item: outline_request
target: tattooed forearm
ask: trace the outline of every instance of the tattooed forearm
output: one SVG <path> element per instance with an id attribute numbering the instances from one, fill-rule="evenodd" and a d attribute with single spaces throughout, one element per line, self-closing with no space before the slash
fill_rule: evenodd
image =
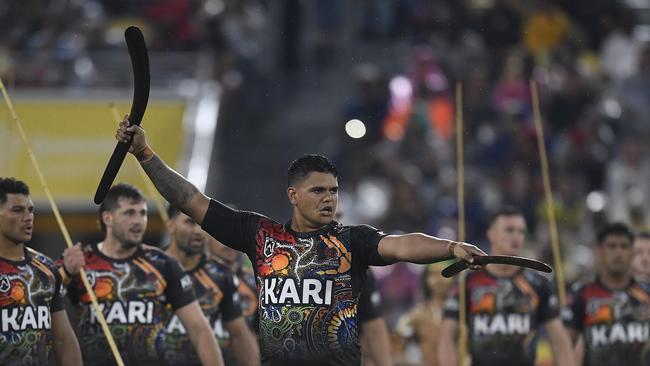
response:
<path id="1" fill-rule="evenodd" d="M 198 189 L 191 183 L 164 163 L 155 153 L 151 159 L 141 164 L 143 168 L 163 197 L 172 205 L 182 210 L 191 200 L 195 195 L 200 193 Z"/>

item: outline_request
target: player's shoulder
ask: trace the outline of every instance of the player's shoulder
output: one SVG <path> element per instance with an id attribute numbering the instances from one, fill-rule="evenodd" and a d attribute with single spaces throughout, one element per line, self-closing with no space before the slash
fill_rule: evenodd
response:
<path id="1" fill-rule="evenodd" d="M 533 286 L 537 287 L 538 286 L 550 286 L 553 281 L 553 277 L 549 274 L 545 274 L 538 271 L 527 269 L 522 270 L 522 276 Z"/>
<path id="2" fill-rule="evenodd" d="M 581 294 L 589 292 L 593 292 L 602 291 L 606 289 L 594 278 L 590 278 L 588 279 L 584 279 L 574 282 L 570 287 L 570 292 L 576 294 Z"/>
<path id="3" fill-rule="evenodd" d="M 206 270 L 211 273 L 218 273 L 223 274 L 227 276 L 234 276 L 234 274 L 230 268 L 219 258 L 213 255 L 207 254 L 203 265 Z"/>
<path id="4" fill-rule="evenodd" d="M 152 263 L 160 263 L 173 262 L 177 262 L 173 257 L 160 248 L 155 246 L 145 244 L 141 244 L 140 247 L 141 256 L 145 258 L 148 261 Z"/>
<path id="5" fill-rule="evenodd" d="M 26 247 L 26 250 L 31 258 L 34 260 L 39 262 L 47 266 L 51 269 L 56 269 L 55 261 L 51 259 L 51 258 L 44 254 L 32 248 Z"/>

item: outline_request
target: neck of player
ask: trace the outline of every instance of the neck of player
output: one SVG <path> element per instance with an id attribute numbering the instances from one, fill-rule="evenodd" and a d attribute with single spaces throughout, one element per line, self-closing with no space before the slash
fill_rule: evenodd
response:
<path id="1" fill-rule="evenodd" d="M 0 235 L 0 257 L 10 260 L 15 261 L 19 261 L 24 260 L 24 243 L 17 243 L 9 239 L 4 236 Z"/>
<path id="2" fill-rule="evenodd" d="M 111 258 L 120 259 L 128 258 L 133 255 L 136 251 L 139 245 L 134 246 L 129 248 L 124 248 L 121 242 L 112 235 L 108 234 L 103 242 L 103 244 L 100 249 L 103 254 Z"/>
<path id="3" fill-rule="evenodd" d="M 631 274 L 627 273 L 619 275 L 616 275 L 606 271 L 601 271 L 599 276 L 602 283 L 605 287 L 611 290 L 617 290 L 624 289 L 630 284 L 631 278 Z"/>
<path id="4" fill-rule="evenodd" d="M 177 244 L 173 241 L 172 241 L 167 251 L 168 254 L 176 259 L 181 265 L 185 271 L 191 270 L 197 266 L 199 262 L 201 257 L 200 253 L 196 254 L 192 254 L 190 255 L 185 252 L 179 248 Z"/>

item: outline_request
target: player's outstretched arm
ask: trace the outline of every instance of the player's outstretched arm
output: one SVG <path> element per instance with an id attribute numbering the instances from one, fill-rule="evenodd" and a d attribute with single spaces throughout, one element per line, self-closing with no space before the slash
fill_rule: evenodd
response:
<path id="1" fill-rule="evenodd" d="M 458 366 L 458 341 L 459 324 L 457 320 L 453 319 L 443 319 L 440 326 L 439 336 L 437 350 L 439 366 Z"/>
<path id="2" fill-rule="evenodd" d="M 67 317 L 65 310 L 61 310 L 51 314 L 52 343 L 58 365 L 69 365 L 73 366 L 82 365 L 82 361 L 80 349 L 77 339 Z"/>
<path id="3" fill-rule="evenodd" d="M 147 174 L 163 197 L 173 206 L 177 208 L 192 218 L 198 223 L 201 224 L 207 211 L 210 200 L 191 183 L 181 175 L 171 168 L 155 154 L 151 148 L 147 143 L 145 131 L 139 126 L 135 125 L 131 125 L 126 117 L 119 125 L 116 135 L 117 141 L 126 142 L 132 137 L 132 143 L 129 150 L 138 160 Z"/>
<path id="4" fill-rule="evenodd" d="M 486 255 L 483 251 L 473 245 L 461 242 L 456 242 L 435 237 L 420 233 L 411 233 L 400 235 L 390 235 L 383 238 L 379 243 L 378 250 L 381 257 L 391 262 L 403 261 L 421 264 L 431 263 L 455 257 L 465 260 L 472 264 L 474 256 L 482 256 Z"/>
<path id="5" fill-rule="evenodd" d="M 243 317 L 239 317 L 225 323 L 225 326 L 231 338 L 231 343 L 234 353 L 235 360 L 239 366 L 258 366 L 261 362 L 260 350 L 257 342 L 254 336 L 248 327 Z"/>
<path id="6" fill-rule="evenodd" d="M 220 349 L 216 342 L 214 335 L 196 300 L 180 308 L 175 312 L 185 328 L 190 339 L 203 365 L 210 365 L 223 366 L 224 363 Z"/>

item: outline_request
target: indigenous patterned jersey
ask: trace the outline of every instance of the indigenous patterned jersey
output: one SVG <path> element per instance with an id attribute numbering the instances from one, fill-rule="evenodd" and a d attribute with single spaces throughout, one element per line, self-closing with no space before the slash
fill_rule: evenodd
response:
<path id="1" fill-rule="evenodd" d="M 468 274 L 466 280 L 466 303 L 470 350 L 472 357 L 472 365 L 535 365 L 535 336 L 538 326 L 559 316 L 558 301 L 550 281 L 545 277 L 533 271 L 522 270 L 510 277 L 496 277 L 483 270 Z M 444 318 L 458 319 L 458 287 L 456 286 L 451 292 L 445 304 Z"/>
<path id="2" fill-rule="evenodd" d="M 228 335 L 223 328 L 223 324 L 241 316 L 241 309 L 239 303 L 239 295 L 237 291 L 238 284 L 231 271 L 224 265 L 202 254 L 199 264 L 195 268 L 186 272 L 191 278 L 196 296 L 202 310 L 211 325 L 218 340 L 222 347 L 228 345 Z M 188 366 L 201 364 L 195 349 L 178 317 L 174 315 L 172 307 L 170 303 L 166 306 L 167 316 L 167 321 L 164 328 L 163 341 L 164 346 L 162 351 L 167 365 L 181 365 Z"/>
<path id="3" fill-rule="evenodd" d="M 233 210 L 213 200 L 203 221 L 203 228 L 211 235 L 223 243 L 246 253 L 253 263 L 258 285 L 260 336 L 262 363 L 266 365 L 358 365 L 360 361 L 357 324 L 357 306 L 359 295 L 368 265 L 388 265 L 378 254 L 377 245 L 384 234 L 368 226 L 341 226 L 334 223 L 314 232 L 300 233 L 292 231 L 289 224 L 282 225 L 258 214 Z"/>
<path id="4" fill-rule="evenodd" d="M 254 334 L 257 334 L 259 330 L 257 313 L 258 305 L 257 288 L 255 274 L 250 263 L 250 260 L 246 258 L 245 263 L 240 268 L 236 275 L 239 281 L 238 287 L 242 311 L 247 323 Z"/>
<path id="5" fill-rule="evenodd" d="M 44 255 L 30 248 L 24 247 L 24 260 L 16 261 L 0 258 L 0 364 L 5 365 L 47 365 L 52 345 L 51 332 L 51 314 L 63 310 L 61 298 L 61 279 L 53 261 Z"/>
<path id="6" fill-rule="evenodd" d="M 650 351 L 648 346 L 650 339 L 650 296 L 637 283 L 633 282 L 625 289 L 613 291 L 605 287 L 600 280 L 594 281 L 574 288 L 569 299 L 569 307 L 564 316 L 568 326 L 582 333 L 585 339 L 585 366 L 650 365 Z"/>
<path id="7" fill-rule="evenodd" d="M 85 269 L 124 362 L 128 365 L 158 365 L 163 361 L 164 337 L 162 330 L 166 316 L 165 305 L 170 304 L 174 311 L 194 301 L 191 278 L 186 276 L 178 262 L 157 248 L 144 245 L 140 245 L 131 257 L 123 259 L 115 259 L 105 256 L 94 243 L 86 248 Z M 80 277 L 76 275 L 68 286 L 68 294 L 73 304 L 77 305 L 80 312 L 78 334 L 84 365 L 113 365 L 115 361 Z"/>
<path id="8" fill-rule="evenodd" d="M 381 300 L 381 295 L 377 287 L 375 278 L 371 270 L 366 270 L 366 280 L 364 283 L 359 300 L 358 313 L 358 319 L 363 332 L 363 323 L 381 317 L 381 310 L 380 306 Z"/>

